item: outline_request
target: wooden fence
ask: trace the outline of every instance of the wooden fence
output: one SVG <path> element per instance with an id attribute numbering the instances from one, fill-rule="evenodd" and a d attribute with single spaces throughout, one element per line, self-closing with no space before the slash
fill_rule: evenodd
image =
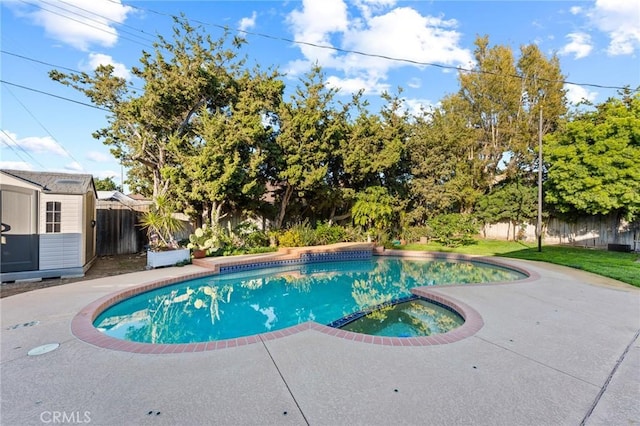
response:
<path id="1" fill-rule="evenodd" d="M 147 242 L 146 235 L 139 225 L 139 219 L 142 212 L 134 210 L 125 206 L 118 202 L 110 202 L 100 201 L 97 211 L 96 227 L 97 233 L 97 245 L 96 250 L 98 256 L 139 253 L 143 251 Z"/>
<path id="2" fill-rule="evenodd" d="M 609 244 L 618 244 L 629 245 L 632 250 L 640 251 L 640 223 L 628 223 L 623 221 L 616 225 L 616 218 L 607 216 L 590 216 L 581 218 L 571 223 L 555 218 L 551 218 L 545 221 L 543 231 L 543 242 L 547 244 L 568 244 L 577 246 L 606 248 Z M 501 239 L 514 239 L 514 228 L 512 224 L 507 222 L 485 225 L 481 232 L 486 238 Z M 531 224 L 518 225 L 515 230 L 515 235 L 526 241 L 532 242 L 538 240 L 535 233 L 536 225 Z"/>

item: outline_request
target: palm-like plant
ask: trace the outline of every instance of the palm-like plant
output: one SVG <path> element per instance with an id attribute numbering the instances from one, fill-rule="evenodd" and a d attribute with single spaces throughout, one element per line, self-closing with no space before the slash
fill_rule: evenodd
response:
<path id="1" fill-rule="evenodd" d="M 146 230 L 152 248 L 167 247 L 173 247 L 178 246 L 173 235 L 182 229 L 184 225 L 181 221 L 173 216 L 173 212 L 168 200 L 165 196 L 157 196 L 154 200 L 154 202 L 149 211 L 145 212 L 142 216 L 140 223 L 141 227 Z"/>

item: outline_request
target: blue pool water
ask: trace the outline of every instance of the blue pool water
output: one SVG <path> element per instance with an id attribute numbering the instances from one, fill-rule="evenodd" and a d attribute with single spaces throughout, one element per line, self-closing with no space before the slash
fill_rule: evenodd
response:
<path id="1" fill-rule="evenodd" d="M 213 341 L 247 336 L 281 329 L 309 321 L 328 324 L 344 316 L 411 295 L 410 290 L 415 287 L 457 283 L 479 283 L 517 280 L 526 277 L 522 273 L 488 264 L 463 261 L 457 262 L 437 260 L 387 258 L 372 258 L 364 260 L 317 263 L 247 271 L 218 275 L 187 281 L 140 294 L 112 306 L 99 315 L 93 323 L 96 328 L 110 336 L 131 341 L 151 343 L 188 343 Z"/>

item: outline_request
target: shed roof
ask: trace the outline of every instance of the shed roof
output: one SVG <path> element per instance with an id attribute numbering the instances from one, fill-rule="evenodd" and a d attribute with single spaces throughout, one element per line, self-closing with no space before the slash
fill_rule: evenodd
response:
<path id="1" fill-rule="evenodd" d="M 63 194 L 82 195 L 89 191 L 95 192 L 95 188 L 92 175 L 88 174 L 61 173 L 57 172 L 44 172 L 2 169 L 0 171 L 28 183 L 39 186 L 45 193 Z"/>

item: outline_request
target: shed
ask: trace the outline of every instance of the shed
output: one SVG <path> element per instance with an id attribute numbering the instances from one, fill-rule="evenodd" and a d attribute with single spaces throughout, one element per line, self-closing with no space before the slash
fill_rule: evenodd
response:
<path id="1" fill-rule="evenodd" d="M 92 175 L 78 174 L 13 170 L 0 169 L 1 250 L 0 257 L 0 278 L 2 282 L 21 280 L 73 276 L 82 276 L 89 269 L 96 257 L 96 200 L 97 196 Z"/>

